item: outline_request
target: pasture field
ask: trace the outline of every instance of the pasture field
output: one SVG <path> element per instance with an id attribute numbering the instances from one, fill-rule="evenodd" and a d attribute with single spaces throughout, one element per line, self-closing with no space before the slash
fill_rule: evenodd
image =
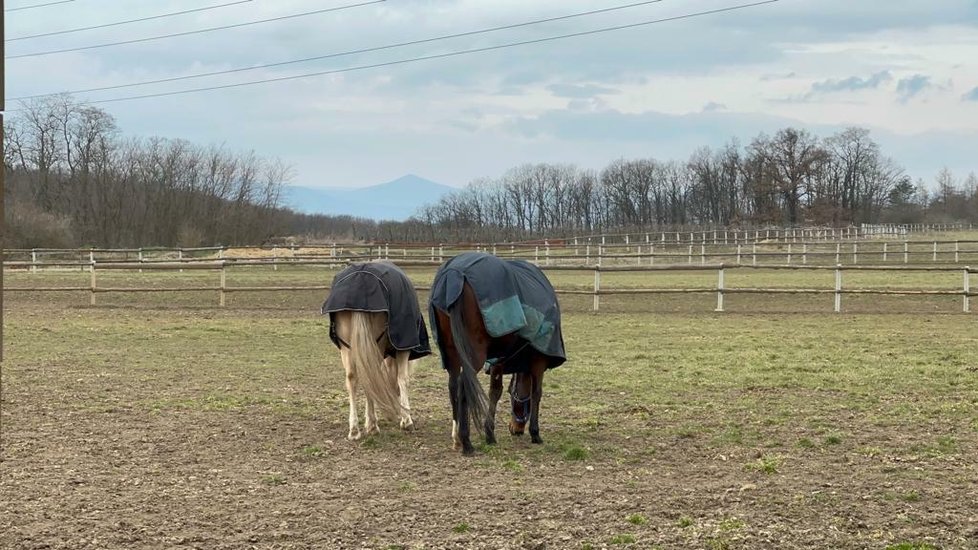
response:
<path id="1" fill-rule="evenodd" d="M 88 293 L 7 292 L 0 476 L 0 547 L 21 549 L 156 548 L 202 549 L 399 548 L 705 548 L 976 548 L 978 536 L 978 319 L 960 312 L 960 297 L 844 296 L 844 314 L 831 313 L 832 296 L 727 296 L 727 313 L 714 313 L 715 295 L 604 296 L 601 313 L 590 313 L 591 296 L 562 296 L 568 363 L 546 375 L 541 417 L 542 447 L 507 435 L 504 401 L 497 419 L 499 444 L 468 459 L 451 450 L 448 384 L 436 356 L 420 361 L 410 393 L 417 430 L 407 433 L 382 420 L 380 436 L 347 442 L 347 400 L 338 353 L 327 338 L 327 321 L 317 313 L 326 292 L 239 293 L 218 309 L 216 291 L 194 293 L 99 294 L 97 307 L 88 307 Z M 334 272 L 305 268 L 232 270 L 228 285 L 327 284 Z M 847 273 L 847 285 L 960 289 L 959 274 Z M 728 273 L 727 286 L 832 287 L 832 272 L 752 272 Z M 712 286 L 716 273 L 602 274 L 602 287 Z M 216 284 L 217 273 L 113 273 L 98 276 L 108 286 L 162 286 Z M 7 286 L 85 285 L 86 272 L 6 273 Z M 589 289 L 592 273 L 550 273 L 557 287 Z M 432 270 L 410 270 L 418 284 L 430 284 Z"/>

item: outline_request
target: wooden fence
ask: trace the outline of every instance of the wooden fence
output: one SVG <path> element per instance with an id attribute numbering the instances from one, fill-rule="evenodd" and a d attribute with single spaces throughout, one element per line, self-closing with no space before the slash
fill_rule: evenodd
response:
<path id="1" fill-rule="evenodd" d="M 593 311 L 600 311 L 600 296 L 617 295 L 681 294 L 716 293 L 717 304 L 715 311 L 724 312 L 724 297 L 730 294 L 795 294 L 834 295 L 834 312 L 841 312 L 843 294 L 962 296 L 962 312 L 970 312 L 970 297 L 978 295 L 971 290 L 970 276 L 978 271 L 969 267 L 923 266 L 857 266 L 775 265 L 759 266 L 714 264 L 684 265 L 600 265 L 542 265 L 543 270 L 593 272 L 593 287 L 589 289 L 556 289 L 557 294 L 593 295 Z M 92 262 L 86 265 L 90 275 L 90 284 L 85 286 L 39 287 L 5 287 L 5 292 L 60 292 L 81 291 L 90 292 L 90 305 L 96 305 L 98 293 L 180 292 L 217 292 L 219 306 L 225 306 L 227 294 L 236 292 L 329 291 L 329 285 L 283 286 L 227 286 L 227 269 L 238 266 L 319 266 L 336 268 L 347 264 L 342 260 L 291 259 L 286 261 L 253 260 L 196 262 Z M 843 288 L 843 273 L 847 271 L 956 272 L 963 274 L 961 289 L 919 289 Z M 218 271 L 220 275 L 218 286 L 178 287 L 99 287 L 97 273 L 106 270 L 159 270 L 164 271 L 207 270 Z M 781 270 L 835 270 L 835 288 L 732 288 L 725 285 L 725 273 L 729 270 L 747 270 L 752 269 Z M 639 272 L 661 272 L 666 271 L 716 271 L 716 286 L 692 288 L 603 288 L 601 280 L 602 273 Z M 394 262 L 403 267 L 437 267 L 441 263 L 426 261 Z M 428 291 L 430 287 L 418 286 L 417 291 Z M 78 262 L 70 262 L 69 266 L 76 267 Z"/>
<path id="2" fill-rule="evenodd" d="M 467 250 L 479 250 L 510 258 L 521 258 L 545 265 L 567 264 L 574 265 L 582 263 L 587 265 L 679 263 L 691 264 L 732 263 L 739 265 L 786 264 L 854 265 L 952 263 L 978 264 L 978 240 L 905 240 L 901 241 L 796 241 L 769 243 L 710 244 L 705 242 L 693 244 L 588 244 L 544 241 L 541 245 L 496 244 L 436 245 L 424 247 L 386 244 L 341 244 L 282 247 L 270 249 L 217 247 L 169 249 L 35 249 L 7 251 L 7 267 L 36 270 L 57 267 L 74 267 L 85 269 L 92 263 L 181 263 L 262 260 L 276 268 L 282 262 L 307 260 L 360 261 L 371 259 L 442 262 L 448 257 Z M 270 255 L 256 257 L 255 252 Z"/>

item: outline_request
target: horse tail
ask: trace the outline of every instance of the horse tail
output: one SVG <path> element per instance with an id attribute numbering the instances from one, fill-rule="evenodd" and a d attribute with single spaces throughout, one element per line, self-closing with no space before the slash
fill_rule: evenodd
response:
<path id="1" fill-rule="evenodd" d="M 397 418 L 401 408 L 396 381 L 396 372 L 391 372 L 387 365 L 382 351 L 372 333 L 372 316 L 382 314 L 357 311 L 352 311 L 350 346 L 351 366 L 354 375 L 368 399 L 372 401 L 379 412 L 391 418 Z"/>
<path id="2" fill-rule="evenodd" d="M 469 418 L 480 433 L 484 433 L 485 420 L 488 413 L 488 398 L 482 386 L 477 379 L 477 368 L 474 364 L 475 353 L 466 330 L 463 302 L 464 294 L 448 309 L 452 337 L 456 350 L 462 361 L 459 388 L 459 397 L 463 398 Z"/>

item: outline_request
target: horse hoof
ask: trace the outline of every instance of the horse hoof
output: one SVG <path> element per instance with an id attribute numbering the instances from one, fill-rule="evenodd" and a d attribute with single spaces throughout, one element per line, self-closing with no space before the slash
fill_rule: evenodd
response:
<path id="1" fill-rule="evenodd" d="M 463 456 L 473 456 L 475 453 L 475 449 L 471 445 L 467 447 L 463 447 L 462 452 Z"/>
<path id="2" fill-rule="evenodd" d="M 358 428 L 356 429 L 351 429 L 348 434 L 347 439 L 353 441 L 358 440 L 362 437 L 361 432 Z"/>
<path id="3" fill-rule="evenodd" d="M 543 444 L 543 442 L 542 437 L 541 439 L 539 435 L 531 435 L 531 443 L 536 444 Z"/>
<path id="4" fill-rule="evenodd" d="M 412 418 L 403 418 L 400 422 L 400 429 L 407 431 L 412 431 L 415 427 Z"/>
<path id="5" fill-rule="evenodd" d="M 373 426 L 368 428 L 367 427 L 366 433 L 368 436 L 379 435 L 380 431 L 378 426 Z"/>
<path id="6" fill-rule="evenodd" d="M 495 445 L 497 442 L 495 436 L 492 434 L 487 433 L 485 440 L 486 445 Z"/>
<path id="7" fill-rule="evenodd" d="M 453 441 L 452 449 L 455 451 L 462 449 L 462 445 L 460 441 Z"/>

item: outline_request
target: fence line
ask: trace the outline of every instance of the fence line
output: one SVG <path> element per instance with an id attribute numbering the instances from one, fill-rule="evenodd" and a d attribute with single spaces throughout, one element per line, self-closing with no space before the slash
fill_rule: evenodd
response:
<path id="1" fill-rule="evenodd" d="M 970 312 L 970 297 L 978 295 L 971 291 L 970 276 L 978 270 L 970 267 L 912 266 L 780 265 L 753 266 L 749 265 L 728 265 L 720 264 L 625 265 L 566 265 L 540 266 L 546 271 L 593 271 L 594 280 L 592 289 L 556 289 L 557 294 L 593 295 L 593 311 L 600 311 L 600 296 L 620 295 L 716 293 L 717 301 L 716 311 L 724 312 L 724 299 L 727 294 L 834 294 L 834 312 L 841 312 L 842 294 L 905 295 L 932 295 L 963 296 L 962 312 Z M 89 291 L 91 305 L 97 305 L 96 295 L 103 293 L 182 292 L 218 292 L 220 307 L 226 306 L 226 294 L 237 292 L 263 292 L 329 290 L 330 285 L 273 286 L 228 286 L 226 275 L 229 267 L 267 265 L 271 263 L 295 265 L 295 262 L 234 261 L 220 260 L 207 263 L 159 262 L 98 263 L 93 261 L 88 265 L 90 276 L 90 286 L 42 287 L 8 287 L 3 290 L 16 292 Z M 959 272 L 963 274 L 961 290 L 854 288 L 843 288 L 843 271 Z M 106 270 L 129 270 L 182 271 L 186 269 L 219 271 L 220 277 L 218 286 L 171 287 L 98 287 L 97 273 Z M 725 270 L 790 270 L 835 271 L 835 288 L 730 288 L 725 286 Z M 661 271 L 717 271 L 717 284 L 713 287 L 685 288 L 607 288 L 602 286 L 601 273 L 642 272 L 657 272 Z M 440 262 L 416 261 L 412 262 L 395 262 L 402 267 L 437 267 Z M 318 265 L 334 267 L 347 264 L 333 260 L 329 261 L 303 261 L 304 265 Z M 415 286 L 417 291 L 428 291 L 429 287 Z"/>
<path id="2" fill-rule="evenodd" d="M 758 265 L 760 260 L 779 260 L 787 264 L 817 262 L 853 265 L 860 264 L 860 260 L 887 263 L 939 263 L 978 263 L 978 240 L 934 240 L 930 241 L 869 242 L 808 242 L 765 244 L 751 243 L 748 249 L 741 244 L 735 246 L 692 244 L 677 247 L 672 245 L 585 245 L 556 247 L 560 253 L 553 253 L 550 245 L 518 248 L 514 244 L 501 251 L 498 246 L 477 248 L 505 258 L 521 258 L 545 265 L 555 265 L 561 262 L 607 264 L 611 261 L 651 265 L 659 261 L 707 264 L 716 260 L 730 260 L 739 265 Z M 420 260 L 440 262 L 464 249 L 439 247 L 425 249 L 395 248 L 393 255 L 388 245 L 367 248 L 362 254 L 343 248 L 331 248 L 329 253 L 301 253 L 292 248 L 287 256 L 235 256 L 234 249 L 220 248 L 197 249 L 218 252 L 217 260 L 236 262 L 261 262 L 275 269 L 286 263 L 296 265 L 327 260 L 339 263 L 371 259 Z M 5 262 L 6 267 L 29 269 L 32 273 L 42 268 L 61 267 L 88 269 L 92 263 L 131 263 L 133 259 L 96 257 L 96 252 L 105 252 L 109 249 L 32 249 L 29 261 L 16 260 Z M 185 257 L 179 248 L 177 258 L 148 256 L 145 249 L 138 249 L 137 263 L 143 264 L 180 262 L 185 266 L 216 261 L 214 257 Z M 89 257 L 84 259 L 41 261 L 41 254 L 66 254 Z M 10 253 L 26 253 L 11 249 Z"/>

